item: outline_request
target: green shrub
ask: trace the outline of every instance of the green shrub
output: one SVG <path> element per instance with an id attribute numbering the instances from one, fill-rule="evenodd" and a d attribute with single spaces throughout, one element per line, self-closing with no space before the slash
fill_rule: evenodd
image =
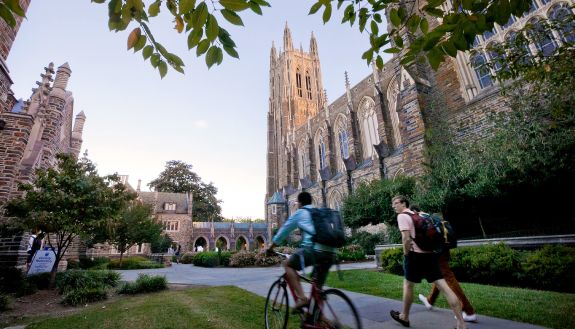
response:
<path id="1" fill-rule="evenodd" d="M 451 255 L 450 267 L 460 281 L 499 285 L 518 285 L 517 279 L 520 275 L 520 256 L 519 252 L 502 243 L 471 247 L 464 247 L 453 249 Z"/>
<path id="2" fill-rule="evenodd" d="M 85 287 L 71 290 L 66 293 L 62 301 L 63 305 L 69 305 L 74 306 L 91 302 L 103 300 L 107 299 L 107 291 L 105 287 Z"/>
<path id="3" fill-rule="evenodd" d="M 269 257 L 265 255 L 267 254 L 263 253 L 256 253 L 255 256 L 255 265 L 258 266 L 262 266 L 264 267 L 278 265 L 282 262 L 283 258 L 279 256 L 273 256 Z"/>
<path id="4" fill-rule="evenodd" d="M 99 288 L 116 287 L 120 279 L 120 274 L 112 271 L 98 270 L 91 271 L 81 270 L 73 270 L 60 273 L 58 273 L 56 280 L 56 285 L 62 295 L 74 290 L 80 290 L 90 288 Z"/>
<path id="5" fill-rule="evenodd" d="M 353 245 L 348 245 L 338 249 L 338 259 L 342 261 L 350 261 L 365 260 L 365 252 L 361 246 L 356 244 L 351 244 Z"/>
<path id="6" fill-rule="evenodd" d="M 404 274 L 403 269 L 403 252 L 402 248 L 391 248 L 382 251 L 380 258 L 382 269 L 386 272 L 391 274 L 402 275 Z"/>
<path id="7" fill-rule="evenodd" d="M 16 292 L 20 289 L 24 282 L 24 278 L 23 274 L 21 270 L 14 267 L 0 267 L 0 292 L 8 293 L 12 293 Z"/>
<path id="8" fill-rule="evenodd" d="M 256 256 L 254 252 L 245 251 L 241 251 L 232 255 L 230 259 L 229 266 L 234 267 L 246 267 L 255 265 L 256 261 Z"/>
<path id="9" fill-rule="evenodd" d="M 81 269 L 79 260 L 72 259 L 68 259 L 67 261 L 67 265 L 66 269 L 68 270 L 77 269 Z"/>
<path id="10" fill-rule="evenodd" d="M 3 311 L 8 309 L 10 304 L 10 300 L 9 300 L 8 296 L 5 295 L 0 293 L 0 311 Z"/>
<path id="11" fill-rule="evenodd" d="M 400 230 L 399 229 L 396 225 L 389 225 L 387 229 L 386 240 L 387 243 L 392 244 L 397 244 L 402 243 L 402 239 Z"/>
<path id="12" fill-rule="evenodd" d="M 523 280 L 528 286 L 539 289 L 552 290 L 556 291 L 574 293 L 575 291 L 575 248 L 561 245 L 548 245 L 544 247 L 528 254 L 522 264 L 523 272 Z"/>
<path id="13" fill-rule="evenodd" d="M 107 265 L 107 269 L 122 269 L 126 270 L 133 269 L 145 269 L 164 268 L 163 264 L 158 263 L 141 256 L 135 256 L 123 258 L 122 262 L 122 266 L 120 268 L 120 259 L 114 259 L 110 261 Z"/>
<path id="14" fill-rule="evenodd" d="M 38 288 L 35 284 L 27 280 L 23 280 L 20 284 L 17 291 L 15 293 L 16 296 L 19 297 L 33 294 L 37 292 Z"/>
<path id="15" fill-rule="evenodd" d="M 185 264 L 191 264 L 193 263 L 193 259 L 196 254 L 195 252 L 186 252 L 180 259 L 180 263 Z"/>
<path id="16" fill-rule="evenodd" d="M 372 234 L 367 232 L 361 231 L 363 232 L 358 232 L 352 235 L 349 240 L 349 244 L 357 244 L 361 246 L 367 255 L 368 254 L 373 255 L 375 252 L 375 247 L 377 244 L 381 244 L 386 241 L 384 233 L 380 233 Z"/>
<path id="17" fill-rule="evenodd" d="M 48 289 L 50 285 L 51 272 L 47 272 L 45 273 L 41 273 L 29 276 L 24 280 L 28 281 L 31 285 L 33 285 L 38 289 Z"/>
<path id="18" fill-rule="evenodd" d="M 81 257 L 83 258 L 79 258 L 79 267 L 82 269 L 107 269 L 107 265 L 110 261 L 110 259 L 106 257 L 99 257 L 93 258 Z"/>
<path id="19" fill-rule="evenodd" d="M 223 251 L 219 253 L 217 252 L 210 251 L 206 252 L 201 252 L 196 254 L 193 259 L 193 264 L 196 266 L 208 267 L 225 266 L 229 266 L 230 256 L 231 258 L 232 253 L 227 251 Z"/>
<path id="20" fill-rule="evenodd" d="M 152 292 L 159 291 L 167 289 L 167 279 L 163 276 L 152 276 L 144 274 L 140 274 L 135 282 L 128 282 L 124 283 L 118 291 L 119 294 L 132 294 Z"/>

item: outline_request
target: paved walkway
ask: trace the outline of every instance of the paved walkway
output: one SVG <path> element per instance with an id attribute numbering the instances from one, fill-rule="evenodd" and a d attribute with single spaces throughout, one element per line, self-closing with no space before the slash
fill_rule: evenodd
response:
<path id="1" fill-rule="evenodd" d="M 282 267 L 260 268 L 205 268 L 182 264 L 175 264 L 169 268 L 142 270 L 129 270 L 119 271 L 125 281 L 134 281 L 139 273 L 158 275 L 165 275 L 169 283 L 180 284 L 188 284 L 214 286 L 233 285 L 249 291 L 266 298 L 269 287 L 283 272 Z M 362 318 L 362 322 L 365 329 L 396 329 L 405 328 L 390 318 L 389 311 L 393 309 L 400 310 L 402 306 L 401 301 L 346 291 L 347 295 L 352 299 Z M 455 322 L 451 310 L 443 309 L 436 309 L 428 312 L 423 305 L 413 304 L 410 316 L 411 328 L 420 329 L 454 329 Z M 478 323 L 468 323 L 468 329 L 545 329 L 543 327 L 485 316 L 478 314 Z M 375 268 L 375 263 L 371 262 L 361 263 L 342 264 L 342 269 Z"/>

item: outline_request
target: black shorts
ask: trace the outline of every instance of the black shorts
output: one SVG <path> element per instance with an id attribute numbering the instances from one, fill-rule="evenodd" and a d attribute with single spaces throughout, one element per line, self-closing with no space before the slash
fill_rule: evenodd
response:
<path id="1" fill-rule="evenodd" d="M 318 287 L 322 287 L 327 277 L 330 268 L 335 262 L 337 254 L 329 252 L 301 248 L 291 255 L 287 262 L 287 266 L 296 270 L 299 271 L 308 266 L 314 265 L 312 273 L 312 278 L 315 280 Z M 302 262 L 302 257 L 303 259 L 303 265 Z"/>
<path id="2" fill-rule="evenodd" d="M 408 255 L 404 257 L 404 276 L 406 280 L 415 283 L 420 283 L 424 277 L 429 283 L 431 283 L 443 278 L 443 276 L 440 270 L 438 254 L 434 253 L 418 253 L 410 251 Z"/>

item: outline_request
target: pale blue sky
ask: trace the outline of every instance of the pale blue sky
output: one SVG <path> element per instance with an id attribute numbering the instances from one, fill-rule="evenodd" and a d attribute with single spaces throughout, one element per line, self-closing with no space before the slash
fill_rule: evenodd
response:
<path id="1" fill-rule="evenodd" d="M 115 173 L 129 175 L 129 181 L 135 188 L 138 179 L 142 179 L 142 190 L 149 190 L 146 184 L 159 175 L 168 160 L 181 160 L 191 164 L 205 182 L 213 182 L 219 191 L 217 197 L 223 201 L 222 212 L 225 217 L 242 217 L 263 218 L 266 177 L 266 116 L 268 109 L 269 56 L 272 42 L 280 49 L 286 20 L 291 30 L 294 47 L 308 51 L 311 32 L 315 33 L 318 44 L 324 83 L 330 103 L 345 92 L 344 71 L 348 71 L 352 86 L 372 71 L 360 57 L 368 44 L 366 34 L 360 34 L 356 26 L 341 25 L 341 12 L 334 12 L 332 21 L 323 26 L 320 15 L 306 16 L 314 1 L 300 0 L 270 0 L 272 8 L 265 8 L 263 17 L 247 11 L 241 13 L 246 27 L 232 27 L 221 19 L 221 23 L 230 33 L 238 46 L 240 61 L 226 56 L 222 65 L 207 69 L 204 59 L 187 50 L 186 36 L 176 34 L 165 14 L 152 26 L 156 38 L 185 61 L 186 76 L 171 70 L 163 81 L 141 54 L 126 51 L 126 40 L 131 27 L 120 33 L 109 32 L 107 26 L 107 6 L 94 4 L 87 0 L 33 0 L 7 61 L 14 82 L 13 89 L 17 98 L 28 99 L 45 66 L 52 61 L 57 67 L 68 61 L 73 72 L 68 87 L 74 94 L 75 112 L 84 111 L 87 117 L 83 138 L 83 150 L 88 149 L 89 157 L 96 163 L 101 174 Z"/>

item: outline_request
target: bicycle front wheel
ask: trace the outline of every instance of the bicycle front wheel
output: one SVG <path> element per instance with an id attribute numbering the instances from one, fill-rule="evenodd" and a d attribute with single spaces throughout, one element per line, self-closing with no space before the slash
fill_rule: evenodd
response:
<path id="1" fill-rule="evenodd" d="M 265 329 L 283 329 L 287 328 L 289 314 L 288 295 L 286 287 L 286 282 L 280 279 L 279 279 L 273 283 L 269 290 L 265 306 Z"/>
<path id="2" fill-rule="evenodd" d="M 341 329 L 343 328 L 358 329 L 362 328 L 361 320 L 355 307 L 349 298 L 342 291 L 335 289 L 330 289 L 323 292 L 323 302 L 321 306 L 317 305 L 314 307 L 313 316 L 314 323 L 318 328 L 333 329 Z"/>

